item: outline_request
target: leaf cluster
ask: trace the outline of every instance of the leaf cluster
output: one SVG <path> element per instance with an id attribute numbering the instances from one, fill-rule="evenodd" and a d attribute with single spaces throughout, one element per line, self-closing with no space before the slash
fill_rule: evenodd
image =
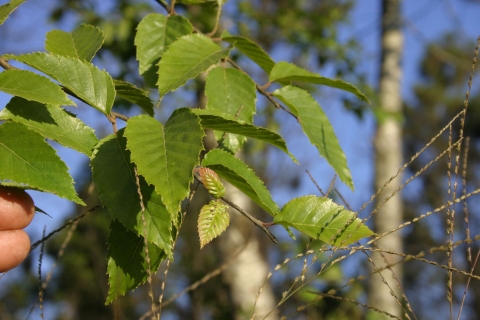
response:
<path id="1" fill-rule="evenodd" d="M 0 90 L 14 96 L 0 113 L 0 119 L 6 122 L 0 126 L 0 183 L 52 193 L 83 205 L 82 199 L 76 194 L 73 181 L 64 162 L 45 140 L 49 139 L 89 156 L 93 179 L 101 202 L 112 214 L 108 244 L 109 303 L 146 281 L 150 274 L 157 270 L 162 260 L 172 259 L 177 232 L 182 221 L 181 203 L 189 197 L 195 170 L 200 166 L 207 168 L 243 192 L 273 217 L 273 223 L 294 227 L 309 236 L 332 245 L 346 245 L 373 234 L 355 214 L 325 198 L 306 196 L 294 199 L 281 209 L 273 200 L 266 186 L 251 168 L 235 156 L 247 139 L 257 139 L 279 149 L 296 161 L 280 133 L 254 125 L 257 94 L 265 95 L 274 106 L 296 118 L 304 133 L 332 167 L 343 182 L 353 189 L 353 183 L 346 158 L 330 123 L 320 106 L 309 92 L 294 85 L 300 82 L 332 87 L 348 92 L 367 102 L 366 96 L 354 85 L 338 79 L 330 79 L 283 61 L 277 63 L 258 45 L 250 39 L 224 32 L 219 39 L 201 33 L 193 27 L 190 21 L 172 12 L 167 16 L 155 13 L 149 14 L 139 23 L 135 37 L 136 57 L 139 63 L 139 71 L 147 86 L 155 86 L 160 98 L 182 87 L 202 73 L 206 73 L 205 93 L 209 102 L 204 110 L 181 107 L 176 108 L 164 124 L 155 119 L 155 108 L 148 91 L 131 83 L 115 79 L 107 72 L 98 68 L 91 61 L 105 41 L 105 35 L 99 28 L 83 24 L 71 32 L 53 30 L 47 34 L 44 52 L 15 55 L 7 54 L 0 58 L 5 70 L 0 75 Z M 197 223 L 202 247 L 226 229 L 229 222 L 227 207 L 217 198 L 202 209 Z M 63 107 L 76 105 L 76 101 L 84 102 L 81 107 L 92 107 L 108 122 L 113 124 L 113 133 L 99 140 L 92 128 Z M 260 86 L 229 57 L 234 48 L 264 70 L 270 81 Z M 142 113 L 129 118 L 114 111 L 116 97 L 138 105 Z M 204 148 L 203 139 L 208 128 L 214 130 L 218 146 L 201 157 Z M 7 63 L 7 59 L 26 64 L 38 72 L 13 68 Z M 213 196 L 220 198 L 223 187 L 216 176 Z M 116 130 L 118 118 L 128 123 L 124 129 Z M 267 90 L 274 82 L 282 87 L 272 92 Z M 219 13 L 224 1 L 218 1 Z"/>

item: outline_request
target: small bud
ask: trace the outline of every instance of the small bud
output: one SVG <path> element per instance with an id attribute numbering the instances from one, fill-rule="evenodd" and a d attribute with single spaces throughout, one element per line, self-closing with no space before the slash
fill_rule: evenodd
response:
<path id="1" fill-rule="evenodd" d="M 196 171 L 199 175 L 199 179 L 212 196 L 217 199 L 223 196 L 226 190 L 217 174 L 212 170 L 208 168 L 204 167 L 196 168 Z"/>

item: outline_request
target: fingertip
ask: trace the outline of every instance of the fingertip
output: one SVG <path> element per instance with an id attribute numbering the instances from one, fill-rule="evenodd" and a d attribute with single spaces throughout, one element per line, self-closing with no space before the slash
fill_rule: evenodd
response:
<path id="1" fill-rule="evenodd" d="M 29 225 L 33 218 L 34 217 L 35 209 L 34 203 L 30 195 L 22 189 L 10 187 L 0 186 L 0 230 L 7 230 L 22 229 Z"/>
<path id="2" fill-rule="evenodd" d="M 5 230 L 0 232 L 0 272 L 5 272 L 10 270 L 14 268 L 24 261 L 28 255 L 30 250 L 30 239 L 27 233 L 23 230 Z"/>

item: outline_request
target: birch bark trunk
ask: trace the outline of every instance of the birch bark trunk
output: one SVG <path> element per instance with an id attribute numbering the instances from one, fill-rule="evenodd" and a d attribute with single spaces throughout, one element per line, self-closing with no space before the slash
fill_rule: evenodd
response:
<path id="1" fill-rule="evenodd" d="M 375 190 L 379 190 L 391 177 L 395 175 L 403 163 L 402 138 L 402 130 L 400 120 L 400 116 L 402 112 L 401 83 L 402 74 L 401 65 L 403 38 L 401 27 L 401 0 L 382 0 L 382 17 L 381 60 L 379 83 L 380 116 L 378 120 L 378 125 L 374 143 L 376 176 L 375 177 Z M 400 285 L 403 273 L 401 263 L 389 269 L 371 277 L 369 297 L 369 304 L 393 315 L 401 318 L 402 313 Z M 399 226 L 403 219 L 403 204 L 400 194 L 396 195 L 381 205 L 402 183 L 400 176 L 388 184 L 376 199 L 376 207 L 382 205 L 374 217 L 374 231 L 380 235 Z M 403 245 L 400 232 L 395 232 L 379 240 L 377 244 L 379 248 L 396 252 L 403 252 Z M 398 260 L 398 256 L 376 253 L 371 256 L 377 269 Z"/>

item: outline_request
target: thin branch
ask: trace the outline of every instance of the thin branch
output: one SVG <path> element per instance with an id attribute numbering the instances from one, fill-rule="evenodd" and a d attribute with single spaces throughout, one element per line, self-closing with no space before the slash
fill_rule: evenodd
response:
<path id="1" fill-rule="evenodd" d="M 175 4 L 176 0 L 171 0 L 170 3 L 170 9 L 169 13 L 170 15 L 174 15 L 175 13 Z"/>
<path id="2" fill-rule="evenodd" d="M 40 318 L 44 320 L 44 313 L 43 311 L 44 307 L 43 300 L 43 296 L 44 292 L 42 286 L 42 274 L 41 270 L 43 257 L 44 251 L 44 242 L 42 242 L 39 258 L 38 273 L 39 287 L 39 291 L 38 295 L 40 312 Z M 42 236 L 45 237 L 45 234 L 46 228 L 44 225 Z"/>
<path id="3" fill-rule="evenodd" d="M 266 225 L 270 225 L 269 223 L 265 223 L 255 218 L 245 211 L 238 206 L 234 203 L 224 197 L 220 197 L 222 200 L 242 214 L 258 227 L 264 231 L 275 244 L 278 244 L 278 240 L 276 238 L 265 226 Z"/>
<path id="4" fill-rule="evenodd" d="M 129 120 L 129 117 L 125 115 L 115 112 L 112 111 L 111 114 L 111 116 L 116 117 L 114 118 L 120 119 L 126 122 Z"/>
<path id="5" fill-rule="evenodd" d="M 261 86 L 257 84 L 255 84 L 258 92 L 266 97 L 277 109 L 281 109 L 289 114 L 293 117 L 298 121 L 299 121 L 297 116 L 296 116 L 292 113 L 286 108 L 277 102 L 273 97 L 271 93 L 267 92 L 264 88 L 264 86 Z M 229 59 L 226 59 L 233 67 L 239 70 L 248 75 L 245 71 L 238 66 L 232 59 L 228 58 Z"/>
<path id="6" fill-rule="evenodd" d="M 53 231 L 45 237 L 42 237 L 42 239 L 36 242 L 31 246 L 30 251 L 31 252 L 39 245 L 41 244 L 55 234 L 59 232 L 76 221 L 81 219 L 92 212 L 101 207 L 101 205 L 97 205 L 92 208 L 74 219 L 70 220 L 65 224 L 61 227 Z"/>
<path id="7" fill-rule="evenodd" d="M 19 69 L 15 67 L 8 63 L 8 61 L 4 58 L 0 57 L 0 66 L 6 70 Z"/>
<path id="8" fill-rule="evenodd" d="M 162 0 L 155 0 L 158 4 L 164 8 L 168 13 L 170 13 L 170 9 L 167 4 L 167 3 Z"/>
<path id="9" fill-rule="evenodd" d="M 213 30 L 209 33 L 207 35 L 208 37 L 212 37 L 217 31 L 219 25 L 222 9 L 222 5 L 218 5 L 218 7 L 216 19 L 215 24 Z"/>

